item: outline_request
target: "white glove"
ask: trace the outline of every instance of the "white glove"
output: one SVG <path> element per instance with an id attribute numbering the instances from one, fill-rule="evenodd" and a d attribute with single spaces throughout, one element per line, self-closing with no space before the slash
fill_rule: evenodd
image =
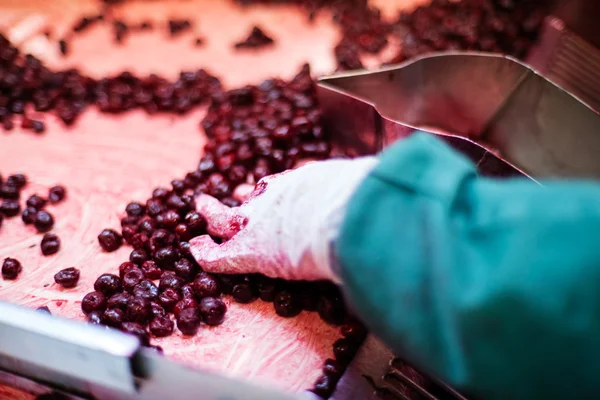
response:
<path id="1" fill-rule="evenodd" d="M 228 208 L 212 197 L 202 194 L 196 200 L 197 211 L 207 219 L 209 234 L 227 240 L 219 246 L 207 234 L 190 240 L 192 254 L 206 272 L 238 274 L 245 273 L 259 273 L 276 278 L 307 280 L 327 279 L 337 281 L 331 263 L 330 244 L 336 239 L 345 214 L 345 209 L 350 197 L 360 183 L 378 162 L 374 156 L 349 160 L 332 160 L 310 163 L 296 169 L 262 179 L 248 198 L 240 207 Z"/>

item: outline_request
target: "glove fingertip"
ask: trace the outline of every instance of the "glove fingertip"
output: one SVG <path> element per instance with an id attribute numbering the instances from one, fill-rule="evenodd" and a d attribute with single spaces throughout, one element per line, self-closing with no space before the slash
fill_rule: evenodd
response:
<path id="1" fill-rule="evenodd" d="M 217 243 L 208 235 L 204 235 L 195 238 L 190 241 L 190 250 L 194 258 L 205 272 L 221 274 L 247 273 L 249 262 L 242 262 L 240 253 L 238 243 L 235 239 L 230 240 L 222 244 Z M 236 260 L 241 262 L 235 262 Z"/>
<path id="2" fill-rule="evenodd" d="M 255 185 L 245 183 L 243 184 L 238 185 L 234 191 L 233 196 L 234 198 L 242 203 L 246 202 L 250 197 L 255 188 Z"/>
<path id="3" fill-rule="evenodd" d="M 196 197 L 195 201 L 196 205 L 196 210 L 202 214 L 207 214 L 209 215 L 218 212 L 221 208 L 220 206 L 222 205 L 217 199 L 209 195 L 202 193 Z"/>

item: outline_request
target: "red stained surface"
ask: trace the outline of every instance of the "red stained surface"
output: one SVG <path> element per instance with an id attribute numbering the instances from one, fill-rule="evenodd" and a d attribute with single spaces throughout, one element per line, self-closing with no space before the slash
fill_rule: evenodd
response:
<path id="1" fill-rule="evenodd" d="M 162 115 L 149 116 L 139 111 L 109 117 L 92 110 L 86 111 L 72 128 L 66 128 L 50 114 L 41 116 L 47 126 L 46 133 L 40 136 L 17 128 L 9 134 L 0 130 L 0 168 L 4 175 L 19 172 L 27 174 L 31 182 L 25 189 L 23 199 L 34 193 L 46 196 L 50 187 L 60 183 L 67 188 L 67 201 L 46 207 L 55 217 L 54 233 L 61 237 L 61 249 L 55 256 L 43 257 L 40 250 L 41 235 L 31 226 L 24 226 L 19 218 L 6 219 L 0 231 L 0 258 L 17 257 L 23 265 L 23 272 L 15 282 L 0 280 L 0 299 L 33 308 L 45 305 L 56 315 L 83 320 L 79 302 L 85 293 L 91 291 L 95 277 L 104 272 L 117 273 L 118 265 L 127 259 L 132 248 L 125 246 L 113 253 L 103 253 L 97 242 L 97 235 L 103 228 L 119 228 L 119 220 L 128 201 L 147 199 L 155 186 L 166 186 L 197 166 L 205 139 L 198 126 L 205 109 L 198 109 L 184 116 Z M 274 76 L 291 78 L 304 62 L 310 62 L 314 74 L 330 73 L 334 68 L 332 48 L 340 35 L 325 12 L 310 26 L 305 15 L 292 7 L 258 7 L 243 9 L 228 1 L 137 2 L 118 11 L 126 21 L 137 22 L 147 19 L 155 20 L 153 32 L 132 33 L 121 46 L 114 45 L 108 25 L 96 25 L 70 40 L 68 57 L 60 57 L 58 41 L 80 15 L 97 13 L 97 2 L 69 0 L 4 2 L 0 2 L 0 29 L 25 52 L 31 52 L 55 68 L 74 67 L 96 77 L 119 73 L 126 69 L 137 74 L 158 73 L 173 79 L 182 70 L 205 68 L 220 78 L 225 86 L 232 88 Z M 152 342 L 164 348 L 166 355 L 199 368 L 206 368 L 295 391 L 309 388 L 319 375 L 324 359 L 332 357 L 332 344 L 339 336 L 338 330 L 322 322 L 316 313 L 304 313 L 290 320 L 276 316 L 272 305 L 260 301 L 247 305 L 234 304 L 228 296 L 226 320 L 221 326 L 200 329 L 196 336 L 189 338 L 178 334 Z M 233 44 L 254 25 L 264 26 L 275 40 L 275 45 L 256 51 L 233 51 Z M 195 16 L 193 30 L 170 40 L 161 22 L 169 18 Z M 69 266 L 82 270 L 77 288 L 64 290 L 52 280 L 55 273 Z M 0 399 L 29 398 L 0 386 Z M 384 12 L 415 1 L 382 1 Z M 206 38 L 204 46 L 196 47 L 193 41 L 199 36 Z M 42 34 L 48 25 L 52 30 L 51 40 Z"/>

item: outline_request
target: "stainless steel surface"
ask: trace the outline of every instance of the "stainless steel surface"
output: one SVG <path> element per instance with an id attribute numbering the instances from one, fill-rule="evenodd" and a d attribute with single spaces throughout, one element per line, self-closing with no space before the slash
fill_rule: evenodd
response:
<path id="1" fill-rule="evenodd" d="M 548 17 L 545 21 L 539 41 L 530 53 L 527 59 L 527 63 L 537 69 L 545 76 L 560 85 L 596 110 L 600 110 L 600 48 L 591 43 L 569 29 L 561 19 L 554 17 Z M 596 23 L 597 40 L 600 44 L 600 24 Z M 600 17 L 600 13 L 595 18 Z"/>
<path id="2" fill-rule="evenodd" d="M 295 400 L 298 396 L 214 373 L 188 368 L 164 357 L 153 350 L 141 347 L 137 338 L 112 330 L 60 318 L 6 303 L 0 301 L 0 382 L 36 395 L 52 389 L 59 389 L 76 397 L 118 400 L 195 400 L 199 398 L 207 400 Z"/>
<path id="3" fill-rule="evenodd" d="M 335 145 L 344 149 L 351 148 L 358 154 L 371 154 L 418 129 L 439 135 L 460 146 L 478 162 L 482 162 L 483 172 L 498 175 L 513 175 L 518 171 L 534 177 L 600 177 L 600 162 L 596 161 L 600 148 L 600 115 L 573 96 L 520 62 L 508 57 L 492 54 L 451 52 L 430 55 L 396 66 L 369 72 L 353 72 L 322 78 L 319 83 L 319 95 L 328 127 L 333 132 Z M 492 164 L 491 173 L 487 167 L 488 163 Z"/>

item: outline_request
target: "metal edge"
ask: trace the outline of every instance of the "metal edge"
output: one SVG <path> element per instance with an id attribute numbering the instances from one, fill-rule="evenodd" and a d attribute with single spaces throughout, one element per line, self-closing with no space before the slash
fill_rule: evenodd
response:
<path id="1" fill-rule="evenodd" d="M 46 314 L 0 301 L 0 368 L 18 375 L 40 382 L 54 383 L 58 387 L 64 388 L 77 393 L 88 393 L 94 386 L 105 387 L 126 393 L 136 392 L 135 380 L 132 370 L 132 359 L 140 347 L 138 339 L 131 335 Z"/>
<path id="2" fill-rule="evenodd" d="M 540 77 L 549 83 L 577 100 L 582 105 L 598 115 L 598 112 L 581 98 L 565 89 L 562 85 L 543 74 L 543 72 L 529 64 L 511 56 L 496 53 L 492 53 L 469 51 L 459 52 L 461 51 L 444 51 L 431 53 L 415 57 L 402 63 L 370 70 L 347 71 L 321 77 L 317 80 L 317 84 L 331 90 L 362 101 L 373 106 L 377 109 L 377 105 L 372 103 L 338 87 L 333 83 L 337 80 L 362 76 L 376 74 L 383 74 L 401 69 L 426 59 L 461 56 L 468 56 L 505 59 L 521 66 L 532 73 Z"/>

